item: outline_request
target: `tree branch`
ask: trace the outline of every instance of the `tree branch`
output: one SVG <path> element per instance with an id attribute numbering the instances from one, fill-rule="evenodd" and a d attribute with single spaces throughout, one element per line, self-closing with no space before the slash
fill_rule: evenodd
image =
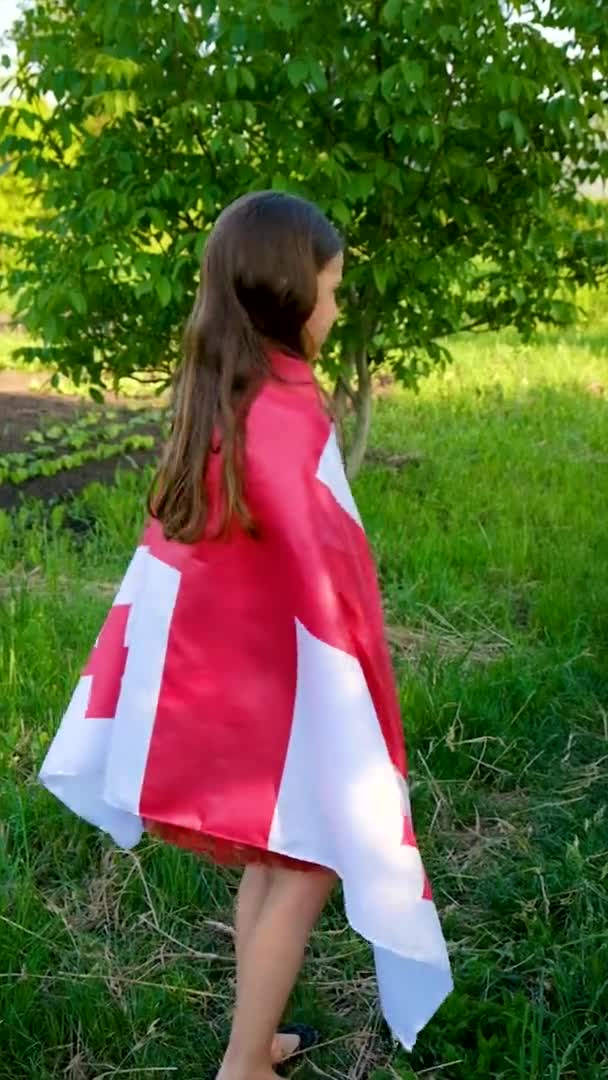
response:
<path id="1" fill-rule="evenodd" d="M 337 379 L 334 394 L 337 395 L 339 391 L 344 394 L 348 398 L 352 405 L 356 407 L 357 403 L 358 395 L 348 380 L 344 376 L 343 374 L 340 374 Z"/>

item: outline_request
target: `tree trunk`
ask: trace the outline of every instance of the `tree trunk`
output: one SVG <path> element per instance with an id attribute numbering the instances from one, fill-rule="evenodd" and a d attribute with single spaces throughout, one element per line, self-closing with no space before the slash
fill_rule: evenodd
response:
<path id="1" fill-rule="evenodd" d="M 333 391 L 332 401 L 333 415 L 341 431 L 348 411 L 349 403 L 353 401 L 354 396 L 348 382 L 348 377 L 346 372 L 342 372 L 339 376 Z"/>
<path id="2" fill-rule="evenodd" d="M 372 416 L 372 386 L 367 353 L 367 348 L 364 344 L 357 351 L 354 358 L 354 363 L 357 373 L 357 391 L 355 399 L 355 428 L 352 440 L 348 448 L 346 456 L 346 469 L 349 480 L 353 480 L 357 475 L 363 463 L 367 449 Z"/>

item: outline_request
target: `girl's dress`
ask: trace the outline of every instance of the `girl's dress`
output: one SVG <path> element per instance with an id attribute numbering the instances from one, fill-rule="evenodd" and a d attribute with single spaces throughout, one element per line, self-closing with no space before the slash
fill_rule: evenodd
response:
<path id="1" fill-rule="evenodd" d="M 110 834 L 121 847 L 134 847 L 146 830 L 229 866 L 257 862 L 334 870 L 342 879 L 347 916 L 353 927 L 373 944 L 383 1009 L 393 1032 L 407 1048 L 452 988 L 444 939 L 416 843 L 409 804 L 403 732 L 374 565 L 356 507 L 345 476 L 336 439 L 310 368 L 295 357 L 274 353 L 271 374 L 250 408 L 246 430 L 245 492 L 257 531 L 254 537 L 235 525 L 223 541 L 206 537 L 191 545 L 165 540 L 158 521 L 149 520 L 44 762 L 40 779 L 66 806 Z M 220 453 L 211 455 L 205 482 L 212 512 L 210 536 L 219 513 L 222 462 Z"/>

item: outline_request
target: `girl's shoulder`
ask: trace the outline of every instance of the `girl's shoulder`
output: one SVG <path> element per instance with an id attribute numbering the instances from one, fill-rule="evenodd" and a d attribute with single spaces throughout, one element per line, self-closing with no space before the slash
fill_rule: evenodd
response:
<path id="1" fill-rule="evenodd" d="M 269 375 L 260 388 L 251 407 L 248 426 L 252 429 L 267 423 L 280 424 L 294 423 L 304 430 L 316 431 L 320 429 L 326 432 L 331 425 L 330 414 L 312 369 L 309 364 L 295 357 L 281 353 L 276 353 L 271 356 L 271 369 Z"/>
<path id="2" fill-rule="evenodd" d="M 309 365 L 299 359 L 281 354 L 273 356 L 271 374 L 264 382 L 252 404 L 248 414 L 246 439 L 249 456 L 260 457 L 270 454 L 278 460 L 283 454 L 292 459 L 307 459 L 321 451 L 327 440 L 331 429 L 331 419 L 313 372 Z"/>

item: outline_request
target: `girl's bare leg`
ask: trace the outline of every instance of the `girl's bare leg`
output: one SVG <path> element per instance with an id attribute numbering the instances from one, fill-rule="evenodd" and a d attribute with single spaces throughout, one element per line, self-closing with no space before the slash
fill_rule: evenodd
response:
<path id="1" fill-rule="evenodd" d="M 256 924 L 269 890 L 272 870 L 269 866 L 251 864 L 244 869 L 239 889 L 235 915 L 237 980 L 239 976 L 246 945 Z"/>
<path id="2" fill-rule="evenodd" d="M 218 1080 L 269 1080 L 274 1074 L 272 1068 L 272 1048 L 275 1034 L 301 966 L 310 934 L 328 898 L 336 879 L 330 871 L 299 871 L 280 867 L 269 869 L 268 888 L 256 921 L 245 940 L 240 943 L 238 960 L 236 1005 L 230 1041 Z M 244 887 L 254 895 L 251 878 Z"/>
<path id="3" fill-rule="evenodd" d="M 254 930 L 269 889 L 272 871 L 268 866 L 251 864 L 245 868 L 240 885 L 235 912 L 237 981 L 239 980 L 247 944 Z M 300 1040 L 297 1035 L 275 1035 L 272 1045 L 271 1054 L 271 1064 L 278 1064 L 297 1051 Z"/>

